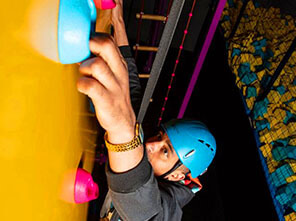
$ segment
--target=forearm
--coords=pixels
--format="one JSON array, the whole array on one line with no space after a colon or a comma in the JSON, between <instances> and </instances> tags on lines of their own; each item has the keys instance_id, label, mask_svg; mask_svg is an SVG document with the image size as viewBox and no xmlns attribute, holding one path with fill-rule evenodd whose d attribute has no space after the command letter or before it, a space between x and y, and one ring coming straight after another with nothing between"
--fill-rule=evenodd
<instances>
[{"instance_id":1,"label":"forearm","mask_svg":"<svg viewBox=\"0 0 296 221\"><path fill-rule=\"evenodd\" d=\"M124 152L118 152L108 151L109 163L110 167L114 172L119 173L125 172L131 170L139 164L143 157L143 145L131 150ZM135 100L138 101L138 97L140 97L141 91L140 84L138 81L137 70L136 66L133 62L128 60L134 59L131 57L125 58L128 65L129 77L130 92L132 96L131 99L133 104L134 110L137 114L139 106ZM128 46L128 40L125 28L124 22L121 17L113 20L114 34L114 40L118 47ZM108 139L111 143L116 144L125 143L130 141L134 138L135 134L135 130L121 130L121 131L110 134ZM132 123L135 125L135 119Z\"/></svg>"},{"instance_id":2,"label":"forearm","mask_svg":"<svg viewBox=\"0 0 296 221\"><path fill-rule=\"evenodd\" d=\"M111 170L118 173L125 172L133 168L138 165L143 157L143 147L142 145L130 151L122 152L118 152L108 151L109 162ZM127 46L129 45L127 36L124 22L122 16L119 16L115 18L113 16L114 38L115 43L118 47ZM108 138L111 143L116 144L125 143L130 141L134 138L135 134L134 128L125 129L115 132L116 133L109 132L109 138ZM135 117L132 123L134 127L135 124Z\"/></svg>"}]
</instances>

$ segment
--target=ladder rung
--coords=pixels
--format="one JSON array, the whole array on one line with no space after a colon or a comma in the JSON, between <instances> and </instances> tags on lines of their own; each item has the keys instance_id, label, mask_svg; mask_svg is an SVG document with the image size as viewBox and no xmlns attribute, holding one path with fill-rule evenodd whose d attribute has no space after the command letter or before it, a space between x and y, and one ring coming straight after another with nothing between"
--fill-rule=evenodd
<instances>
[{"instance_id":1,"label":"ladder rung","mask_svg":"<svg viewBox=\"0 0 296 221\"><path fill-rule=\"evenodd\" d=\"M134 51L135 50L144 51L152 51L157 52L158 48L159 47L144 46L133 46Z\"/></svg>"},{"instance_id":2,"label":"ladder rung","mask_svg":"<svg viewBox=\"0 0 296 221\"><path fill-rule=\"evenodd\" d=\"M138 77L141 78L149 78L150 76L150 74L138 74Z\"/></svg>"},{"instance_id":3,"label":"ladder rung","mask_svg":"<svg viewBox=\"0 0 296 221\"><path fill-rule=\"evenodd\" d=\"M161 21L165 22L167 18L167 17L159 15L147 14L142 14L142 19L150 20ZM137 13L136 16L137 19L141 18L141 14L139 13Z\"/></svg>"}]
</instances>

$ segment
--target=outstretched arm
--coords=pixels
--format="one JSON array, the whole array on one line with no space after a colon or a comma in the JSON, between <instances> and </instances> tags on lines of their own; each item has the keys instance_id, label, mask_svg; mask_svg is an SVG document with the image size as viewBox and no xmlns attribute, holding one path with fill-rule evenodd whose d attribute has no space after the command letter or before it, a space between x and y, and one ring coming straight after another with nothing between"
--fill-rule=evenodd
<instances>
[{"instance_id":1,"label":"outstretched arm","mask_svg":"<svg viewBox=\"0 0 296 221\"><path fill-rule=\"evenodd\" d=\"M80 65L80 72L82 73L82 77L78 80L77 86L79 91L87 95L91 98L96 110L96 116L101 125L108 133L108 139L110 143L117 144L126 143L132 140L135 135L135 128L136 118L131 103L129 89L129 80L127 67L123 61L118 48L111 37L104 34L101 34L90 40L90 51L98 56L87 60ZM114 172L121 173L132 169L137 166L143 157L143 146L140 145L136 148L126 152L118 152L108 151L110 167Z\"/></svg>"}]
</instances>

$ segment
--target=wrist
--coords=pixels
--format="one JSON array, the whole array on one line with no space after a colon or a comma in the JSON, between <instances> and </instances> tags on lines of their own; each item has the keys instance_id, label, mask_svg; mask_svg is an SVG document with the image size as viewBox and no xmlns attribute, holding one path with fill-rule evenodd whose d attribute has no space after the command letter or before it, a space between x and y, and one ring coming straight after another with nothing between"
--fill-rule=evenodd
<instances>
[{"instance_id":1,"label":"wrist","mask_svg":"<svg viewBox=\"0 0 296 221\"><path fill-rule=\"evenodd\" d=\"M108 136L107 138L110 143L115 144L119 144L126 143L130 141L134 138L135 134L134 128L131 130L126 130L109 132L109 131L107 132Z\"/></svg>"},{"instance_id":2,"label":"wrist","mask_svg":"<svg viewBox=\"0 0 296 221\"><path fill-rule=\"evenodd\" d=\"M132 139L127 138L130 140L127 142L121 143L111 143L107 132L105 133L104 138L106 146L109 152L120 152L133 151L133 150L138 148L139 147L143 144L144 134L142 129L141 124L137 123L135 126L135 132ZM122 142L122 140L120 141Z\"/></svg>"},{"instance_id":3,"label":"wrist","mask_svg":"<svg viewBox=\"0 0 296 221\"><path fill-rule=\"evenodd\" d=\"M108 140L110 143L117 144L126 143L130 141L134 138L135 134L135 127L136 123L135 122L127 126L121 127L116 128L112 130L109 130L107 131L108 135Z\"/></svg>"}]
</instances>

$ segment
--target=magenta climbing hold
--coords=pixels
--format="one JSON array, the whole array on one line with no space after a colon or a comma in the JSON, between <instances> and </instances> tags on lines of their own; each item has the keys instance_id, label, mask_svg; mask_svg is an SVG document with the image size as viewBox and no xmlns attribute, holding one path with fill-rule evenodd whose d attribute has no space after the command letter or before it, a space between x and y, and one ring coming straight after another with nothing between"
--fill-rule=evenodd
<instances>
[{"instance_id":1,"label":"magenta climbing hold","mask_svg":"<svg viewBox=\"0 0 296 221\"><path fill-rule=\"evenodd\" d=\"M77 170L75 182L74 193L74 197L75 203L83 203L88 202L97 198L98 198L99 194L99 190L98 185L94 182L90 173L80 168L77 169Z\"/></svg>"},{"instance_id":2,"label":"magenta climbing hold","mask_svg":"<svg viewBox=\"0 0 296 221\"><path fill-rule=\"evenodd\" d=\"M115 0L94 0L94 2L97 8L105 10L106 9L111 9L115 7L116 5L114 1Z\"/></svg>"}]
</instances>

